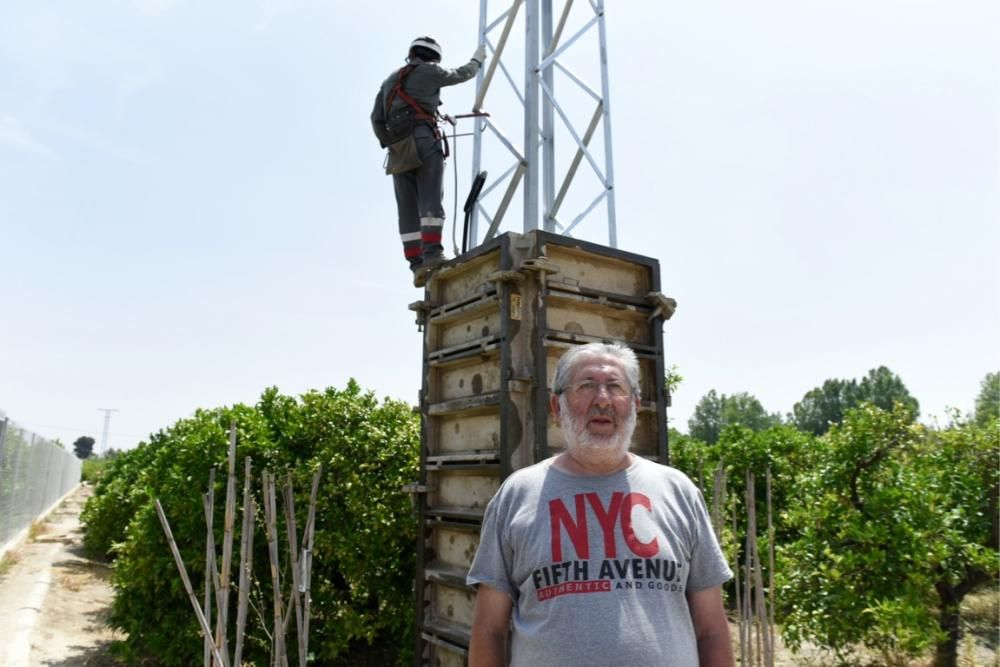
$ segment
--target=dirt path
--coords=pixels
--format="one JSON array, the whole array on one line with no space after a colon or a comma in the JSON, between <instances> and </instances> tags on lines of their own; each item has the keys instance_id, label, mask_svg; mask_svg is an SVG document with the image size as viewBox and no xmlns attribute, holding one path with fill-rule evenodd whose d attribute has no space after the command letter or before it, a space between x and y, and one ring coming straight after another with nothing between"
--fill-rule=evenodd
<instances>
[{"instance_id":1,"label":"dirt path","mask_svg":"<svg viewBox=\"0 0 1000 667\"><path fill-rule=\"evenodd\" d=\"M84 557L79 515L93 488L82 485L48 517L35 538L18 548L13 555L17 562L0 579L0 626L3 630L1 667L104 667L117 664L109 655L108 646L117 636L104 624L113 595L109 581L110 567Z\"/></svg>"}]
</instances>

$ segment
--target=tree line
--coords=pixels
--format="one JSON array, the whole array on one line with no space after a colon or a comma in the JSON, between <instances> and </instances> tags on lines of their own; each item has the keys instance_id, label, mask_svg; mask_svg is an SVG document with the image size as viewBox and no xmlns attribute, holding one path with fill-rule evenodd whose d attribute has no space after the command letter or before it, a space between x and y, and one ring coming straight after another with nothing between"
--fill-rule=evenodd
<instances>
[{"instance_id":1,"label":"tree line","mask_svg":"<svg viewBox=\"0 0 1000 667\"><path fill-rule=\"evenodd\" d=\"M699 400L688 423L690 437L709 444L715 444L726 426L739 425L757 432L784 423L793 424L798 430L819 436L827 432L831 426L841 423L847 412L865 403L890 411L896 403L901 404L915 418L919 416L919 404L899 377L884 365L871 370L861 379L828 379L822 385L809 390L784 419L779 413L768 413L758 399L748 392L739 392L731 395L719 394L713 389ZM1000 415L1000 373L988 373L982 381L975 405L974 419L980 424ZM672 369L673 373L667 380L668 391L676 391L677 381L676 369Z\"/></svg>"}]
</instances>

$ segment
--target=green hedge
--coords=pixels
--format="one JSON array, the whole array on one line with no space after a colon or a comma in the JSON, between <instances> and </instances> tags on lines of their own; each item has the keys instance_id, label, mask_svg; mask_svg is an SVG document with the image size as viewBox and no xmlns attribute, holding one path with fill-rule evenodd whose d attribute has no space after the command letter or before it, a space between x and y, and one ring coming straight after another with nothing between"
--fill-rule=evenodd
<instances>
[{"instance_id":1,"label":"green hedge","mask_svg":"<svg viewBox=\"0 0 1000 667\"><path fill-rule=\"evenodd\" d=\"M296 492L297 523L300 533L305 524L311 476L321 463L324 471L318 503L313 572L310 655L317 664L336 664L380 647L380 660L408 661L412 644L412 589L416 527L409 500L400 487L418 478L419 420L406 403L390 400L379 401L352 381L342 390L313 391L296 398L267 389L257 405L201 410L152 436L149 442L122 454L105 471L83 513L88 551L114 558L115 599L110 623L128 634L118 648L130 660L154 656L164 665L199 664L202 652L197 624L153 508L153 498L160 498L195 588L203 590L206 535L202 501L211 468L216 468L216 540L221 549L229 423L235 421L238 431L237 457L241 491L244 456L253 458L255 500L261 502L260 472L267 469L283 480L291 474ZM260 617L270 618L269 597L255 601L262 612L249 614L244 660L266 665L270 644ZM254 542L254 569L263 591L270 592L267 546L260 511ZM284 582L291 581L283 552ZM284 544L284 525L278 527ZM235 620L235 603L229 617Z\"/></svg>"}]
</instances>

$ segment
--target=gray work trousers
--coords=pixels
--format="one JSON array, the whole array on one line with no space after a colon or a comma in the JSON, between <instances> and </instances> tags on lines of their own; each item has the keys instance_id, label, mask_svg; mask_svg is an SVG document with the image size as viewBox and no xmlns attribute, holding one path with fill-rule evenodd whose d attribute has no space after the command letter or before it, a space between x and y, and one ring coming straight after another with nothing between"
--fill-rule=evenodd
<instances>
[{"instance_id":1,"label":"gray work trousers","mask_svg":"<svg viewBox=\"0 0 1000 667\"><path fill-rule=\"evenodd\" d=\"M418 267L424 259L439 256L443 252L442 231L445 214L442 206L444 161L442 143L435 139L433 130L425 124L418 124L413 132L422 166L415 170L392 176L398 212L398 225L405 256L412 268Z\"/></svg>"}]
</instances>

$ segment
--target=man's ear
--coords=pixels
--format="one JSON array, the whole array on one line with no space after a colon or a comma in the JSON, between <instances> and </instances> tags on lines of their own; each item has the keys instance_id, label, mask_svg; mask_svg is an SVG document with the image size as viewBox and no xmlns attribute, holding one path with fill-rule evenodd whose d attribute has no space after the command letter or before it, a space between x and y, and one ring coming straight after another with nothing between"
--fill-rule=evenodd
<instances>
[{"instance_id":1,"label":"man's ear","mask_svg":"<svg viewBox=\"0 0 1000 667\"><path fill-rule=\"evenodd\" d=\"M550 394L550 409L554 417L558 419L560 415L559 395L555 394Z\"/></svg>"}]
</instances>

